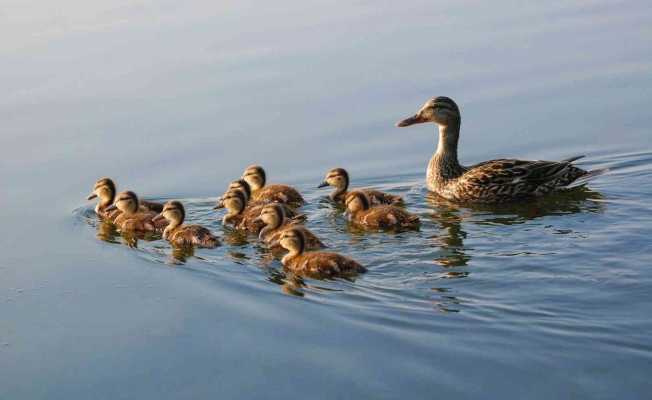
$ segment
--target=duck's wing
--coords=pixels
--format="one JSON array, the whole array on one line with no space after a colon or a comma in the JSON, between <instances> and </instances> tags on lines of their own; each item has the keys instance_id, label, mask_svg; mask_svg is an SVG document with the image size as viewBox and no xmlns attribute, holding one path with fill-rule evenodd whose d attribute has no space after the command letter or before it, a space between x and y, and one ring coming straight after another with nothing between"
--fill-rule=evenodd
<instances>
[{"instance_id":1,"label":"duck's wing","mask_svg":"<svg viewBox=\"0 0 652 400\"><path fill-rule=\"evenodd\" d=\"M541 184L566 177L569 183L586 173L587 172L572 165L571 162L565 161L558 162L554 161L529 161L510 159L500 159L483 162L467 168L466 172L459 178L469 183L473 183L481 185L515 185L520 183Z\"/></svg>"},{"instance_id":2,"label":"duck's wing","mask_svg":"<svg viewBox=\"0 0 652 400\"><path fill-rule=\"evenodd\" d=\"M494 200L501 199L512 199L524 196L538 196L554 190L564 188L588 172L574 166L568 161L557 162L553 161L530 161L507 159L498 159L484 162L467 168L465 173L455 183L458 197L470 199Z\"/></svg>"}]
</instances>

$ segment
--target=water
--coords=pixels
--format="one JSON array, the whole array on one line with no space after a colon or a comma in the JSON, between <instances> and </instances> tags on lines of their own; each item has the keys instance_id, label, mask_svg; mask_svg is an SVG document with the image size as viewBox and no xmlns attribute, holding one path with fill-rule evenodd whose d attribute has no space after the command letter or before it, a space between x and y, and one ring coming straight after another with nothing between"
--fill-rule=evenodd
<instances>
[{"instance_id":1,"label":"water","mask_svg":"<svg viewBox=\"0 0 652 400\"><path fill-rule=\"evenodd\" d=\"M73 398L285 398L298 395L313 398L468 398L644 398L650 390L652 306L650 262L652 150L650 146L651 13L646 1L521 4L509 2L358 2L345 6L329 2L257 4L246 2L58 2L56 7L23 1L4 5L0 14L1 99L0 216L4 230L0 243L0 399ZM458 207L427 196L423 183L425 165L435 146L433 126L394 129L393 122L412 114L428 97L450 95L462 108L461 160L467 164L500 157L559 159L586 153L580 167L612 169L585 189L514 207ZM370 271L352 282L289 279L263 247L222 228L210 205L232 179L253 162L264 164L272 181L295 184L308 200L309 227L333 249L361 261ZM224 247L176 255L162 240L128 242L95 220L84 198L101 175L150 199L183 199L192 217L223 237ZM366 234L353 230L315 187L334 165L349 168L354 186L372 186L403 195L424 223L420 231L397 234Z\"/></svg>"}]
</instances>

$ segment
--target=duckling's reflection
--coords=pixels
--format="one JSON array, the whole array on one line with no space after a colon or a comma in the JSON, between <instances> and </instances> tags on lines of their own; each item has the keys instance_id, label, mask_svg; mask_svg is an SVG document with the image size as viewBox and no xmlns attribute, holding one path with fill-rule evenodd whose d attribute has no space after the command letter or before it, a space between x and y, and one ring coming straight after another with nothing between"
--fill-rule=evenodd
<instances>
[{"instance_id":1,"label":"duckling's reflection","mask_svg":"<svg viewBox=\"0 0 652 400\"><path fill-rule=\"evenodd\" d=\"M97 223L96 230L96 237L100 240L111 243L118 244L120 243L120 234L115 226L111 222L101 219L99 219Z\"/></svg>"}]
</instances>

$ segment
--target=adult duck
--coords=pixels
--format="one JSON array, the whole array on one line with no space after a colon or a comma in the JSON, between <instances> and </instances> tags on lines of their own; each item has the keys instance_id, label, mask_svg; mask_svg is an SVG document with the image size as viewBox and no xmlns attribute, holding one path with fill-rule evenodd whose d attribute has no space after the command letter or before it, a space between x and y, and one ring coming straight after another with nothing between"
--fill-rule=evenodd
<instances>
[{"instance_id":1,"label":"adult duck","mask_svg":"<svg viewBox=\"0 0 652 400\"><path fill-rule=\"evenodd\" d=\"M456 202L481 203L502 203L543 196L549 193L584 184L588 179L600 174L603 170L586 171L571 164L582 156L559 161L528 161L513 159L498 159L484 162L471 166L462 166L458 161L457 151L461 122L461 114L458 106L451 98L441 96L428 100L416 114L397 123L397 127L405 127L421 123L431 122L437 124L439 129L439 139L438 146L427 167L427 188L444 198Z\"/></svg>"}]
</instances>

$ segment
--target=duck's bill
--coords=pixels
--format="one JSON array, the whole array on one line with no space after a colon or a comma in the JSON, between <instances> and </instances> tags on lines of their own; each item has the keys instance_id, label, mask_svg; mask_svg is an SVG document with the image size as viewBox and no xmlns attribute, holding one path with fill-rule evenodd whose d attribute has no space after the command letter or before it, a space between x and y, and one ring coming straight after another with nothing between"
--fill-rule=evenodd
<instances>
[{"instance_id":1,"label":"duck's bill","mask_svg":"<svg viewBox=\"0 0 652 400\"><path fill-rule=\"evenodd\" d=\"M87 200L91 200L96 198L98 197L97 194L93 193L87 196Z\"/></svg>"},{"instance_id":2,"label":"duck's bill","mask_svg":"<svg viewBox=\"0 0 652 400\"><path fill-rule=\"evenodd\" d=\"M223 199L220 196L217 201L215 207L214 205L213 210L215 210L220 209L225 207Z\"/></svg>"},{"instance_id":3,"label":"duck's bill","mask_svg":"<svg viewBox=\"0 0 652 400\"><path fill-rule=\"evenodd\" d=\"M396 123L397 128L398 127L405 127L410 126L415 124L424 123L428 121L416 114Z\"/></svg>"},{"instance_id":4,"label":"duck's bill","mask_svg":"<svg viewBox=\"0 0 652 400\"><path fill-rule=\"evenodd\" d=\"M325 181L321 183L320 183L317 188L323 188L329 186L329 184Z\"/></svg>"},{"instance_id":5,"label":"duck's bill","mask_svg":"<svg viewBox=\"0 0 652 400\"><path fill-rule=\"evenodd\" d=\"M111 205L104 210L106 211L112 211L117 209L117 206L114 204Z\"/></svg>"},{"instance_id":6,"label":"duck's bill","mask_svg":"<svg viewBox=\"0 0 652 400\"><path fill-rule=\"evenodd\" d=\"M163 219L165 217L161 214L157 214L156 216L152 218L152 222L157 222Z\"/></svg>"}]
</instances>

